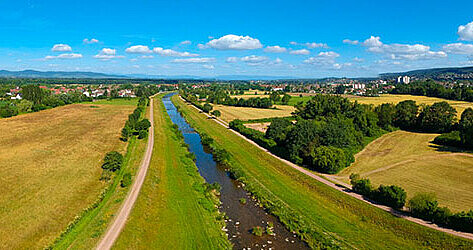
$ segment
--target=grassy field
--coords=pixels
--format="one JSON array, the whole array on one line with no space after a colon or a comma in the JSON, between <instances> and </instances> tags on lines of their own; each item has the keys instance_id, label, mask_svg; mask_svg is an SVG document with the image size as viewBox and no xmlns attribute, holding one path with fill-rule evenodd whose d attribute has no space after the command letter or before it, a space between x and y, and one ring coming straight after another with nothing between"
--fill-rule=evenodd
<instances>
[{"instance_id":1,"label":"grassy field","mask_svg":"<svg viewBox=\"0 0 473 250\"><path fill-rule=\"evenodd\" d=\"M422 96L404 95L397 95L385 94L387 95L382 95L378 97L369 97L351 96L347 96L350 100L354 101L358 101L359 103L368 104L379 105L385 103L392 103L396 104L402 101L407 100L412 100L416 101L418 105L423 104L431 105L436 102L446 101L453 107L457 110L459 117L465 109L469 107L473 108L473 103L463 101L459 101L449 100L439 98Z\"/></svg>"},{"instance_id":2,"label":"grassy field","mask_svg":"<svg viewBox=\"0 0 473 250\"><path fill-rule=\"evenodd\" d=\"M268 128L268 126L272 123L268 122L265 122L261 123L247 123L243 125L245 126L252 129L257 130L261 132L265 133Z\"/></svg>"},{"instance_id":3,"label":"grassy field","mask_svg":"<svg viewBox=\"0 0 473 250\"><path fill-rule=\"evenodd\" d=\"M136 106L138 102L139 98L119 98L115 99L111 99L111 100L106 99L96 100L92 102L86 102L86 104L101 104L120 105L127 105Z\"/></svg>"},{"instance_id":4,"label":"grassy field","mask_svg":"<svg viewBox=\"0 0 473 250\"><path fill-rule=\"evenodd\" d=\"M454 210L468 210L473 208L473 154L461 153L453 153L447 148L439 148L435 145L430 143L437 135L402 131L396 131L385 135L371 143L361 152L357 154L355 163L337 175L347 182L350 173L359 173L364 177L369 177L374 184L395 184L401 186L407 191L409 196L413 196L416 192L435 192L441 206L447 206Z\"/></svg>"},{"instance_id":5,"label":"grassy field","mask_svg":"<svg viewBox=\"0 0 473 250\"><path fill-rule=\"evenodd\" d=\"M276 109L266 109L243 107L237 107L221 105L214 105L213 110L219 110L221 113L221 117L224 121L229 122L236 119L245 120L266 118L279 117L291 116L291 113L295 111L295 108L291 106L279 105L275 105Z\"/></svg>"},{"instance_id":6,"label":"grassy field","mask_svg":"<svg viewBox=\"0 0 473 250\"><path fill-rule=\"evenodd\" d=\"M1 184L0 209L0 240L2 247L7 249L18 248L24 249L33 248L42 248L51 243L81 211L95 201L105 184L99 181L101 171L100 164L106 152L113 150L124 151L126 145L119 140L120 131L128 115L135 107L126 105L98 105L74 104L48 110L0 120L0 180Z\"/></svg>"},{"instance_id":7,"label":"grassy field","mask_svg":"<svg viewBox=\"0 0 473 250\"><path fill-rule=\"evenodd\" d=\"M205 207L210 201L199 191L204 181L198 173L197 168L191 159L185 156L189 153L171 127L172 123L160 99L156 97L154 118L155 120L155 145L151 163L142 190L128 221L114 248L121 249L221 249L230 247L229 242L221 229L224 225L222 221L216 222L217 211L208 211Z\"/></svg>"},{"instance_id":8,"label":"grassy field","mask_svg":"<svg viewBox=\"0 0 473 250\"><path fill-rule=\"evenodd\" d=\"M278 203L283 204L300 217L298 222L316 231L322 231L324 236L344 248L397 249L441 248L446 249L473 248L473 242L465 240L432 230L399 218L356 199L343 194L324 185L291 168L280 161L272 157L222 126L208 119L176 96L173 100L180 106L188 121L202 132L212 136L218 145L228 151L231 156L230 164L244 172L247 185L252 186L264 191L273 200ZM307 239L313 246L317 244L317 239L308 234Z\"/></svg>"}]
</instances>

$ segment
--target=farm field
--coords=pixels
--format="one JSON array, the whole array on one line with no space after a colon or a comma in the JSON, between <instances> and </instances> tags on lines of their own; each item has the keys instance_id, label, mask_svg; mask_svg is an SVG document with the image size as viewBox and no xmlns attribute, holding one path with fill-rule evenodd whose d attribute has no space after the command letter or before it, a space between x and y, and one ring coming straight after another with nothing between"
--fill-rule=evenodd
<instances>
[{"instance_id":1,"label":"farm field","mask_svg":"<svg viewBox=\"0 0 473 250\"><path fill-rule=\"evenodd\" d=\"M465 109L469 107L473 108L473 103L463 101L459 101L449 100L439 98L422 96L404 95L397 95L385 94L387 95L382 95L378 97L371 97L349 96L345 96L353 101L357 101L364 104L372 104L376 106L385 103L392 103L396 104L402 101L407 100L412 100L416 101L418 105L423 104L431 105L436 102L446 101L453 107L457 110L457 114L459 117Z\"/></svg>"},{"instance_id":2,"label":"farm field","mask_svg":"<svg viewBox=\"0 0 473 250\"><path fill-rule=\"evenodd\" d=\"M171 121L159 96L154 99L155 142L151 161L146 178L138 198L125 227L113 248L120 249L222 249L229 248L229 242L221 229L224 225L216 220L217 213L205 209L207 198L199 191L204 180L199 174L195 165L191 159L185 156L189 153L173 130Z\"/></svg>"},{"instance_id":3,"label":"farm field","mask_svg":"<svg viewBox=\"0 0 473 250\"><path fill-rule=\"evenodd\" d=\"M207 118L175 96L173 100L181 109L189 123L200 131L212 136L217 144L228 151L231 157L230 164L244 173L247 184L267 195L266 198L276 203L280 204L292 214L296 214L304 218L298 222L311 233L305 234L310 245L315 246L321 242L320 238L333 242L343 248L374 248L378 249L395 248L409 249L422 248L473 248L473 242L454 237L410 222L393 216L384 211L332 189L288 166L281 161L271 156L222 126Z\"/></svg>"},{"instance_id":4,"label":"farm field","mask_svg":"<svg viewBox=\"0 0 473 250\"><path fill-rule=\"evenodd\" d=\"M430 134L401 131L395 131L379 138L365 147L366 148L355 156L357 161L337 175L345 182L349 183L349 174L358 173L363 177L368 177L376 186L380 184L390 185L394 184L402 187L408 192L408 198L419 192L431 192L435 193L441 206L446 206L456 211L473 209L473 154L452 151L448 148L442 147L438 148L435 144L429 143L439 134Z\"/></svg>"},{"instance_id":5,"label":"farm field","mask_svg":"<svg viewBox=\"0 0 473 250\"><path fill-rule=\"evenodd\" d=\"M134 106L124 105L101 105L73 104L70 105L0 120L0 167L1 196L0 201L0 219L2 223L0 230L0 240L3 248L12 249L20 249L43 248L52 242L81 211L95 201L105 184L99 180L101 172L100 164L106 152L113 150L124 151L126 145L119 140L120 131L129 113L133 112Z\"/></svg>"},{"instance_id":6,"label":"farm field","mask_svg":"<svg viewBox=\"0 0 473 250\"><path fill-rule=\"evenodd\" d=\"M295 107L284 105L274 105L277 109L263 109L259 108L239 107L230 106L222 105L214 105L213 110L219 110L221 113L221 119L227 122L237 119L244 120L256 119L267 118L280 117L291 116L291 113L295 111Z\"/></svg>"},{"instance_id":7,"label":"farm field","mask_svg":"<svg viewBox=\"0 0 473 250\"><path fill-rule=\"evenodd\" d=\"M252 129L257 130L261 132L265 133L268 127L271 123L269 122L264 122L262 123L248 123L244 124L244 126Z\"/></svg>"}]
</instances>

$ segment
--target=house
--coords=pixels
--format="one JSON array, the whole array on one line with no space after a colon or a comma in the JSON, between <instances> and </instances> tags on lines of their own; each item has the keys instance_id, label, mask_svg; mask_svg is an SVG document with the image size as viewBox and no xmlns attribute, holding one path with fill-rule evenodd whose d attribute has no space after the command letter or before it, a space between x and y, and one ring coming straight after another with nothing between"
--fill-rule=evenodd
<instances>
[{"instance_id":1,"label":"house","mask_svg":"<svg viewBox=\"0 0 473 250\"><path fill-rule=\"evenodd\" d=\"M17 96L11 96L11 100L21 100L22 98L20 94L19 93L15 95Z\"/></svg>"}]
</instances>

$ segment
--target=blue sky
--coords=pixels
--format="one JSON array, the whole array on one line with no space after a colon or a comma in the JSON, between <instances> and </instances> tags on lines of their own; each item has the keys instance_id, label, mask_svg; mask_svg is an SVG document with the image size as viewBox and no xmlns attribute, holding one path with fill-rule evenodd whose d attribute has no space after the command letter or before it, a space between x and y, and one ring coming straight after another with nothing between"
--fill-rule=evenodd
<instances>
[{"instance_id":1,"label":"blue sky","mask_svg":"<svg viewBox=\"0 0 473 250\"><path fill-rule=\"evenodd\" d=\"M15 70L29 69L70 71L75 70L122 74L179 75L215 76L220 75L261 75L307 77L349 76L375 76L379 73L434 67L473 66L473 1L253 1L179 1L87 1L0 1L0 69Z\"/></svg>"}]
</instances>

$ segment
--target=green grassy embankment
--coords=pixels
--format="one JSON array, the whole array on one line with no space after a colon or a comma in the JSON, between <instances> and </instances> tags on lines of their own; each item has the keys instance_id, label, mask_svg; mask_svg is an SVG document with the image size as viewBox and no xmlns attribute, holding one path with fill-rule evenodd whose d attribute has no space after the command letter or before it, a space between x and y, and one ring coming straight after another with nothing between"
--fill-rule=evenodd
<instances>
[{"instance_id":1,"label":"green grassy embankment","mask_svg":"<svg viewBox=\"0 0 473 250\"><path fill-rule=\"evenodd\" d=\"M270 208L271 212L277 215L291 230L295 230L313 247L329 247L387 249L392 248L401 249L416 249L425 248L450 249L473 248L473 242L427 228L394 216L389 213L337 191L297 171L259 149L222 126L209 119L191 106L184 103L178 96L174 96L173 100L180 108L189 123L199 131L211 135L219 147L226 149L231 155L230 165L234 172L238 172L241 180L247 184L247 188L251 191Z\"/></svg>"},{"instance_id":2,"label":"green grassy embankment","mask_svg":"<svg viewBox=\"0 0 473 250\"><path fill-rule=\"evenodd\" d=\"M176 132L160 98L156 97L154 107L155 141L151 163L143 186L135 206L123 231L115 244L114 249L142 249L146 248L161 249L215 249L230 248L230 243L221 228L225 226L223 218L214 205L218 201L212 192L206 192L204 179L200 176L194 162L191 158L182 138Z\"/></svg>"}]
</instances>

